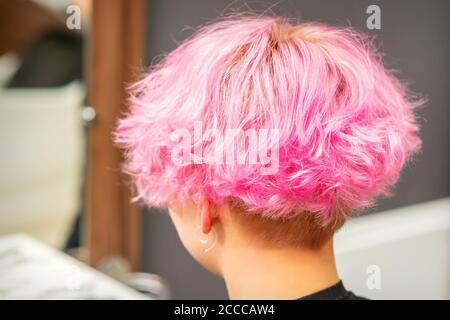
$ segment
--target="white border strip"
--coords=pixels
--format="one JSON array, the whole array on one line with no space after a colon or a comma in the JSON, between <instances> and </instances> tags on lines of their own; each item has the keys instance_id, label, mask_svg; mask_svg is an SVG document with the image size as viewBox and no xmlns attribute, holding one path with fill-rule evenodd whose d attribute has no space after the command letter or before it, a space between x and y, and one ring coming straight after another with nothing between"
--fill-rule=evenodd
<instances>
[{"instance_id":1,"label":"white border strip","mask_svg":"<svg viewBox=\"0 0 450 320\"><path fill-rule=\"evenodd\" d=\"M395 241L411 238L421 235L439 231L450 230L450 197L444 198L414 205L372 214L351 219L344 226L335 236L335 250L336 254L340 254Z\"/></svg>"}]
</instances>

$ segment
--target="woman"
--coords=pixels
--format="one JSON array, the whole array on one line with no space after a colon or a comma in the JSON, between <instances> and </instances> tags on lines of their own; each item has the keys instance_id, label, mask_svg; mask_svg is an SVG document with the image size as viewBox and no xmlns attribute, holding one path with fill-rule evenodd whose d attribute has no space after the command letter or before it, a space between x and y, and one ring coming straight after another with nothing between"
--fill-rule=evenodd
<instances>
[{"instance_id":1,"label":"woman","mask_svg":"<svg viewBox=\"0 0 450 320\"><path fill-rule=\"evenodd\" d=\"M377 195L389 195L389 190L396 182L405 163L421 146L413 110L420 102L410 97L405 87L382 65L376 52L367 39L354 31L313 23L293 23L278 17L235 16L203 27L155 66L131 89L131 111L120 121L115 139L127 154L126 170L134 179L138 192L137 198L152 206L167 207L183 244L195 259L206 268L224 278L231 299L354 299L358 297L345 289L337 274L332 241L333 235L355 210L372 206Z\"/></svg>"}]
</instances>

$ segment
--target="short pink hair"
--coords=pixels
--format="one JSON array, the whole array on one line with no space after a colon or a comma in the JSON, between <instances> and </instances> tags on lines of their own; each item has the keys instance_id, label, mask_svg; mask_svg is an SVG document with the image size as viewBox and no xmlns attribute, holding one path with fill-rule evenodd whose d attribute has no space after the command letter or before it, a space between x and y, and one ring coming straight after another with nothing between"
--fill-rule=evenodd
<instances>
[{"instance_id":1,"label":"short pink hair","mask_svg":"<svg viewBox=\"0 0 450 320\"><path fill-rule=\"evenodd\" d=\"M238 199L250 212L271 218L292 217L305 212L315 212L325 224L346 217L351 210L371 206L378 195L390 195L391 187L397 182L401 169L412 154L420 149L421 141L417 135L418 127L412 110L422 102L411 97L405 86L386 69L367 37L348 28L339 28L317 23L292 23L282 18L272 17L235 16L205 26L168 55L131 88L130 111L119 123L116 133L116 141L126 154L126 171L133 177L138 190L138 198L153 206L164 206L172 200L191 200L197 202L204 198L218 204ZM170 136L176 128L183 128L193 133L195 121L201 121L204 130L218 130L222 135L224 148L229 146L224 128L265 128L278 131L277 141L270 135L262 142L270 146L279 145L279 168L277 174L261 175L261 165L217 164L195 164L177 165L171 160L170 153L176 143ZM248 153L256 146L249 145ZM193 141L202 145L205 141Z\"/></svg>"}]
</instances>

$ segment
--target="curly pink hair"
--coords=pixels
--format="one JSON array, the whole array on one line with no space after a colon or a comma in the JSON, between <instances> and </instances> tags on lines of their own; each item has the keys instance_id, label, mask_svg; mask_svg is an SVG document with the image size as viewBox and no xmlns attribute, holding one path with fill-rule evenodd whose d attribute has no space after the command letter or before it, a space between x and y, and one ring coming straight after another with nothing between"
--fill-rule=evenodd
<instances>
[{"instance_id":1,"label":"curly pink hair","mask_svg":"<svg viewBox=\"0 0 450 320\"><path fill-rule=\"evenodd\" d=\"M150 205L163 206L170 200L190 199L196 202L205 197L218 204L237 198L251 212L270 218L292 217L305 212L316 213L324 224L346 217L351 210L371 206L378 195L390 195L390 189L397 181L402 168L411 155L420 149L421 141L417 134L418 126L412 110L423 102L410 95L405 86L384 67L378 54L367 37L348 28L340 28L314 23L292 23L282 18L268 17L238 16L229 18L204 26L156 65L138 82L131 88L130 112L119 122L115 135L116 141L126 154L126 171L133 176L139 193L137 197ZM259 145L278 146L278 171L273 174L261 174L261 164L224 164L190 163L181 165L173 162L170 155L177 143L171 134L180 127L192 133L199 121L204 131L214 131L219 133L222 148L230 147L232 138L224 132L229 128L263 128L279 134L260 137ZM192 146L208 146L208 141L194 139ZM259 146L248 143L247 156Z\"/></svg>"}]
</instances>

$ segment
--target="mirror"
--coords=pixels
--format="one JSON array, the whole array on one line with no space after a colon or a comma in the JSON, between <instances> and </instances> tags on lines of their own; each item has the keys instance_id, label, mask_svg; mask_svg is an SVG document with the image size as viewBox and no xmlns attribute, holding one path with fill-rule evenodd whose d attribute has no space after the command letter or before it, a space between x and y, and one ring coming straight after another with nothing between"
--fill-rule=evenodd
<instances>
[{"instance_id":1,"label":"mirror","mask_svg":"<svg viewBox=\"0 0 450 320\"><path fill-rule=\"evenodd\" d=\"M81 246L84 183L85 179L86 133L83 115L88 119L93 115L83 108L86 98L85 71L85 43L89 25L90 1L14 1L0 0L0 137L0 146L2 153L0 160L0 236L21 233L27 234L58 249L67 250Z\"/></svg>"}]
</instances>

